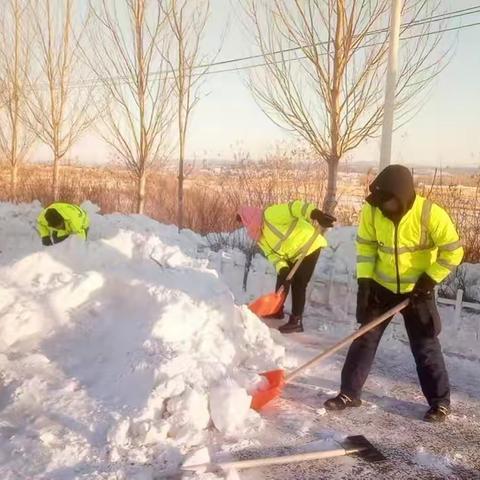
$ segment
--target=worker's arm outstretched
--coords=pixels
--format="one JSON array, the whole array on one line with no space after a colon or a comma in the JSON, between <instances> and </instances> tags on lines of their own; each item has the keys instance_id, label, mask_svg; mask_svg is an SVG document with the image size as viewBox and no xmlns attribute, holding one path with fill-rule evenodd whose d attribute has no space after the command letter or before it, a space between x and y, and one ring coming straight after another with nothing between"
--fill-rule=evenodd
<instances>
[{"instance_id":1,"label":"worker's arm outstretched","mask_svg":"<svg viewBox=\"0 0 480 480\"><path fill-rule=\"evenodd\" d=\"M438 253L436 261L427 269L426 274L437 283L442 282L462 261L464 252L459 235L450 217L445 210L436 204L432 204L429 227L429 233L435 245L438 249Z\"/></svg>"},{"instance_id":2,"label":"worker's arm outstretched","mask_svg":"<svg viewBox=\"0 0 480 480\"><path fill-rule=\"evenodd\" d=\"M286 204L279 204L266 211L266 219L275 224L289 224L294 219L301 219L313 223L313 221L317 221L323 228L330 228L336 220L336 218L323 212L317 208L315 204L299 200L295 200Z\"/></svg>"},{"instance_id":3,"label":"worker's arm outstretched","mask_svg":"<svg viewBox=\"0 0 480 480\"><path fill-rule=\"evenodd\" d=\"M311 212L315 209L315 205L298 200L287 203L277 204L271 206L265 210L265 220L274 225L290 225L293 219L303 219L311 222Z\"/></svg>"},{"instance_id":4,"label":"worker's arm outstretched","mask_svg":"<svg viewBox=\"0 0 480 480\"><path fill-rule=\"evenodd\" d=\"M288 208L291 216L297 218L302 218L310 221L312 212L316 209L315 205L311 203L298 200L289 203Z\"/></svg>"}]
</instances>

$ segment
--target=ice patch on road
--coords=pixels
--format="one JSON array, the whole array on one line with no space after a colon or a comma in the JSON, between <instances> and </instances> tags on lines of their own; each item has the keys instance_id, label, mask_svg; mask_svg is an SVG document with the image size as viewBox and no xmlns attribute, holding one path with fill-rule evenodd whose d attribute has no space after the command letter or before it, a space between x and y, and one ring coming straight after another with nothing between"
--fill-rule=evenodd
<instances>
[{"instance_id":1,"label":"ice patch on road","mask_svg":"<svg viewBox=\"0 0 480 480\"><path fill-rule=\"evenodd\" d=\"M415 455L414 460L418 465L432 469L437 471L443 475L447 476L452 473L451 470L452 460L448 457L441 457L432 453L428 451L422 447L418 447Z\"/></svg>"}]
</instances>

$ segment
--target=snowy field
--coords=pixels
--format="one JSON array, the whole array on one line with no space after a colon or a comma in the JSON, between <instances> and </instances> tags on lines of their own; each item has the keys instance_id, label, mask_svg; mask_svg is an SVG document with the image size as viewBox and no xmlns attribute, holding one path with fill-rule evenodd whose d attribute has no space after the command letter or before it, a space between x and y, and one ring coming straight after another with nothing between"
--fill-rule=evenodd
<instances>
[{"instance_id":1,"label":"snowy field","mask_svg":"<svg viewBox=\"0 0 480 480\"><path fill-rule=\"evenodd\" d=\"M480 478L480 361L473 355L446 354L453 390L453 414L445 425L429 425L420 420L426 408L417 383L413 360L401 337L388 336L381 346L373 372L366 386L364 408L335 415L324 414L322 402L337 390L344 353L336 355L287 387L281 397L260 415L249 409L249 393L262 383L257 373L280 366L290 370L352 330L353 318L326 307L314 295L306 317L306 333L284 337L260 321L239 303L257 293L261 276L253 271L246 294L241 293L241 269L220 269L224 257L237 258L240 252L210 252L204 239L188 231L182 233L142 216L98 215L93 205L87 205L93 221L88 243L73 238L52 248L42 247L34 228L40 204L14 206L0 203L0 480L141 480L195 478L206 480L220 478L263 479ZM316 448L329 449L347 435L364 434L389 460L381 464L368 464L359 459L347 458L239 472L184 473L179 469L186 457L200 447L207 447L215 460L243 458ZM352 245L339 245L321 255L318 276L326 275L334 260L351 254ZM465 340L465 352L474 351L475 339ZM441 309L445 324L450 319L450 308ZM350 238L352 232L346 229L338 238ZM265 269L261 259L255 259L257 270ZM346 262L346 276L353 267ZM478 326L480 318L469 319Z\"/></svg>"}]
</instances>

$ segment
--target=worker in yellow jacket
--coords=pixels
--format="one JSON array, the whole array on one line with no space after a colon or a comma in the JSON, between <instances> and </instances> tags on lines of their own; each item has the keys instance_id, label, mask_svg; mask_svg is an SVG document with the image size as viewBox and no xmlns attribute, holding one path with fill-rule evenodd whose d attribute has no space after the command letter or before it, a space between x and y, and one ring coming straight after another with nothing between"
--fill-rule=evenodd
<instances>
[{"instance_id":1,"label":"worker in yellow jacket","mask_svg":"<svg viewBox=\"0 0 480 480\"><path fill-rule=\"evenodd\" d=\"M460 263L463 257L463 249L456 229L448 214L438 205L415 193L413 178L409 170L401 165L391 165L383 170L370 186L370 193L361 212L356 245L358 290L357 299L357 321L364 325L408 297L411 302L402 313L422 390L430 406L424 417L426 421L435 422L444 421L450 410L450 392L449 381L438 337L441 329L441 323L434 296L434 286L445 279ZM325 406L329 411L361 406L361 391L370 371L379 342L391 318L353 342L350 348L342 371L340 395L326 401Z\"/></svg>"},{"instance_id":2,"label":"worker in yellow jacket","mask_svg":"<svg viewBox=\"0 0 480 480\"><path fill-rule=\"evenodd\" d=\"M87 212L77 205L66 203L57 202L52 204L43 210L38 217L37 222L37 229L42 241L42 245L49 246L63 241L71 235L74 234L86 240L90 223Z\"/></svg>"},{"instance_id":3,"label":"worker in yellow jacket","mask_svg":"<svg viewBox=\"0 0 480 480\"><path fill-rule=\"evenodd\" d=\"M312 276L322 247L327 245L326 239L320 234L316 232L313 222L317 222L326 229L332 226L335 218L322 212L313 204L297 200L289 203L271 205L264 210L256 207L245 206L240 208L237 219L243 223L249 235L259 246L268 260L275 266L277 273L277 291L282 285L288 294L291 282L292 294L292 313L287 324L281 326L279 330L283 333L302 332L303 328L302 318L306 299L306 288ZM289 283L286 278L314 234L316 238L308 250L304 259ZM283 319L284 315L283 310L273 318Z\"/></svg>"}]
</instances>

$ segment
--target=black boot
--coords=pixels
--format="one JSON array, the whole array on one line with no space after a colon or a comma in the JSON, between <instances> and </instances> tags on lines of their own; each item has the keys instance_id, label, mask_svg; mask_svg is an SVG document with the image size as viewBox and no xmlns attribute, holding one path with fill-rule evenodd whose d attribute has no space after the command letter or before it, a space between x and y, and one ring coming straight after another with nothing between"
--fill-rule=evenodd
<instances>
[{"instance_id":1,"label":"black boot","mask_svg":"<svg viewBox=\"0 0 480 480\"><path fill-rule=\"evenodd\" d=\"M335 397L328 400L324 402L324 406L327 410L334 411L343 410L349 407L359 407L362 405L362 401L359 399L353 399L346 395L341 393Z\"/></svg>"},{"instance_id":2,"label":"black boot","mask_svg":"<svg viewBox=\"0 0 480 480\"><path fill-rule=\"evenodd\" d=\"M433 423L437 423L444 422L450 413L450 408L446 406L442 405L436 405L438 406L433 406L428 410L424 416L425 421Z\"/></svg>"},{"instance_id":3,"label":"black boot","mask_svg":"<svg viewBox=\"0 0 480 480\"><path fill-rule=\"evenodd\" d=\"M303 332L304 330L303 329L302 316L290 315L288 323L281 326L279 329L280 332L285 334L290 333L299 332Z\"/></svg>"}]
</instances>

